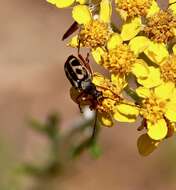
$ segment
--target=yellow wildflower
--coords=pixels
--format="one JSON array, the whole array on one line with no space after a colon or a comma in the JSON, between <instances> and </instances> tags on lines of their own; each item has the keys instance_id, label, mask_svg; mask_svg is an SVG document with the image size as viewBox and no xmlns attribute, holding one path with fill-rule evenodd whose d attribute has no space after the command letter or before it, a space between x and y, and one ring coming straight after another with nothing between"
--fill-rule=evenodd
<instances>
[{"instance_id":1,"label":"yellow wildflower","mask_svg":"<svg viewBox=\"0 0 176 190\"><path fill-rule=\"evenodd\" d=\"M78 5L73 8L72 16L77 23L81 24L81 29L79 33L78 38L82 46L92 48L96 48L105 45L110 35L111 31L110 24L110 20L112 12L112 9L110 0L102 0L100 4L100 10L99 15L91 15L93 14L88 6L84 5Z\"/></svg>"},{"instance_id":2,"label":"yellow wildflower","mask_svg":"<svg viewBox=\"0 0 176 190\"><path fill-rule=\"evenodd\" d=\"M153 8L155 1L151 0L115 0L116 8L116 10L120 13L121 17L125 20L129 19L133 19L135 17L147 16L147 15L151 8Z\"/></svg>"},{"instance_id":3,"label":"yellow wildflower","mask_svg":"<svg viewBox=\"0 0 176 190\"><path fill-rule=\"evenodd\" d=\"M162 84L154 88L150 89L143 87L138 87L136 91L139 96L144 99L141 102L140 107L141 105L140 111L140 115L146 120L147 126L147 133L150 138L157 141L157 140L161 140L167 137L170 125L171 123L176 122L176 96L175 98L176 93L176 89L173 83L162 83Z\"/></svg>"},{"instance_id":4,"label":"yellow wildflower","mask_svg":"<svg viewBox=\"0 0 176 190\"><path fill-rule=\"evenodd\" d=\"M175 33L174 30L176 27L176 17L171 11L165 10L167 11L160 10L159 12L152 16L148 18L148 20L146 25L144 28L144 32L147 36L147 37L153 41L160 43L167 43L175 37Z\"/></svg>"},{"instance_id":5,"label":"yellow wildflower","mask_svg":"<svg viewBox=\"0 0 176 190\"><path fill-rule=\"evenodd\" d=\"M145 76L146 77L138 76L136 74L137 80L137 82L147 88L152 88L157 86L164 82L170 82L176 85L176 55L172 54L167 58L162 61L158 66L159 67L150 66L146 66L147 69L148 67L148 71Z\"/></svg>"},{"instance_id":6,"label":"yellow wildflower","mask_svg":"<svg viewBox=\"0 0 176 190\"><path fill-rule=\"evenodd\" d=\"M127 44L123 43L121 42L123 42L120 35L116 33L114 33L110 38L108 41L107 46L105 49L101 48L97 48L96 50L92 52L92 54L96 62L101 65L109 71L113 76L118 78L119 80L123 81L124 87L126 83L126 77L131 73L141 77L145 77L146 76L148 71L146 67L146 63L141 59L137 59L136 55L133 52Z\"/></svg>"}]
</instances>

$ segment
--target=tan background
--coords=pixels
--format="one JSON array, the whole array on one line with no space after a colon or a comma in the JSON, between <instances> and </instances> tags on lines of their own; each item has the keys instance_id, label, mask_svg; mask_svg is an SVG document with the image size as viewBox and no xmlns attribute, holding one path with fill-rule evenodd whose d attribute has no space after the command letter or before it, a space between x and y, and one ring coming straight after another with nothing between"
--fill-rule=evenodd
<instances>
[{"instance_id":1,"label":"tan background","mask_svg":"<svg viewBox=\"0 0 176 190\"><path fill-rule=\"evenodd\" d=\"M61 113L63 117L62 127L67 127L75 120L75 116L79 117L79 111L74 103L70 100L68 90L69 92L70 85L64 74L63 65L69 54L73 53L72 49L66 47L65 43L60 40L63 33L72 22L71 15L71 9L63 10L59 10L42 0L1 0L0 13L0 21L1 25L0 30L0 189L5 190L6 182L6 176L11 175L10 168L19 163L25 159L32 160L37 160L42 154L45 158L45 147L46 141L42 137L26 127L26 121L31 117L35 117L44 120L49 112L56 111ZM176 145L174 138L170 139L161 146L157 151L147 158L140 157L137 151L136 144L136 140L139 134L134 127L124 127L118 126L111 129L104 128L100 138L100 142L103 146L104 152L103 156L97 160L92 160L88 154L84 154L73 169L64 177L54 179L48 182L46 189L61 190L119 190L147 190L151 189L159 190L163 190L167 189L172 190L176 189L175 171ZM35 180L24 178L22 190L38 190L41 188L36 186Z\"/></svg>"}]
</instances>

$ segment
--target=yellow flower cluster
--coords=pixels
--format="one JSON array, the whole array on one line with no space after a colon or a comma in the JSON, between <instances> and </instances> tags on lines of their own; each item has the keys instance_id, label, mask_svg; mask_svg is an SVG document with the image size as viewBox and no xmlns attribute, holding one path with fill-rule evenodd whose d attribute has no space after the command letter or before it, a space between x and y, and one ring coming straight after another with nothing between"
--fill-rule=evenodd
<instances>
[{"instance_id":1,"label":"yellow flower cluster","mask_svg":"<svg viewBox=\"0 0 176 190\"><path fill-rule=\"evenodd\" d=\"M93 72L92 81L95 85L98 91L102 92L102 97L96 106L92 104L92 97L85 97L80 101L82 105L89 105L91 109L96 109L98 114L99 121L105 126L113 126L115 121L130 123L131 122L136 122L138 118L143 119L138 129L145 131L138 139L137 143L140 154L145 156L153 152L162 141L173 135L176 129L176 46L175 42L176 32L176 0L169 0L167 9L162 9L155 0L46 0L60 8L72 6L72 16L74 20L78 25L79 30L77 35L71 38L68 45L74 48L88 48L95 62L100 65L108 71L110 77L108 78L99 73ZM117 12L122 21L121 25L117 27L113 22L116 18L112 18L112 8ZM74 102L81 93L72 88L71 91L71 96ZM112 7L113 2L116 7Z\"/></svg>"}]
</instances>

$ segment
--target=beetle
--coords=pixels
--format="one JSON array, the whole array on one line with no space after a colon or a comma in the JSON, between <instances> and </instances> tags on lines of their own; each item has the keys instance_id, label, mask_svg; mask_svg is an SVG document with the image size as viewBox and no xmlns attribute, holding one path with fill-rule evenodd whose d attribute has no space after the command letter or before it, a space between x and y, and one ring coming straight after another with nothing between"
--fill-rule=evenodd
<instances>
[{"instance_id":1,"label":"beetle","mask_svg":"<svg viewBox=\"0 0 176 190\"><path fill-rule=\"evenodd\" d=\"M102 98L102 92L98 91L96 88L95 84L92 83L92 73L90 67L90 66L86 60L79 54L78 56L79 58L73 55L70 55L65 63L64 68L66 75L68 79L74 88L83 93L80 95L90 95L96 101L97 101Z\"/></svg>"},{"instance_id":2,"label":"beetle","mask_svg":"<svg viewBox=\"0 0 176 190\"><path fill-rule=\"evenodd\" d=\"M100 100L101 101L103 98L103 96L101 91L97 90L95 85L92 81L92 72L88 63L88 55L86 61L79 53L77 57L73 55L70 55L66 61L64 67L65 73L73 88L77 90L79 93L75 100L78 105L81 112L82 112L81 107L81 102L84 101L89 101L90 105L90 109L96 111L95 119L92 136L93 138L96 132L97 112L96 108Z\"/></svg>"}]
</instances>

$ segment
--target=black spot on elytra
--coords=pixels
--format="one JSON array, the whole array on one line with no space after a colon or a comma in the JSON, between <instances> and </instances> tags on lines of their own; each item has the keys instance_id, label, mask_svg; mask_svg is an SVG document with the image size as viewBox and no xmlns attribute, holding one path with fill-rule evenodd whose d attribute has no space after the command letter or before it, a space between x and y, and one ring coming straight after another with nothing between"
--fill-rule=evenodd
<instances>
[{"instance_id":1,"label":"black spot on elytra","mask_svg":"<svg viewBox=\"0 0 176 190\"><path fill-rule=\"evenodd\" d=\"M76 69L76 73L80 75L83 74L81 69Z\"/></svg>"}]
</instances>

